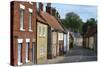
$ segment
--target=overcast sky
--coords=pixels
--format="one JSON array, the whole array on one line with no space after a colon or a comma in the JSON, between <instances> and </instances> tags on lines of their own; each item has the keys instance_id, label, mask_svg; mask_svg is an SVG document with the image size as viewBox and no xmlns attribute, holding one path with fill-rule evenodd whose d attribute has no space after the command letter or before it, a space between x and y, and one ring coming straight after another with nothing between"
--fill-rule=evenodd
<instances>
[{"instance_id":1,"label":"overcast sky","mask_svg":"<svg viewBox=\"0 0 100 67\"><path fill-rule=\"evenodd\" d=\"M65 18L66 13L71 12L73 12L79 15L81 19L82 19L85 23L87 19L91 18L95 18L96 20L97 16L97 6L93 6L79 5L75 5L61 4L57 4L53 3L51 4L53 8L54 6L58 11L61 17L61 18ZM45 3L44 6L46 5ZM45 8L44 7L44 9L45 9Z\"/></svg>"}]
</instances>

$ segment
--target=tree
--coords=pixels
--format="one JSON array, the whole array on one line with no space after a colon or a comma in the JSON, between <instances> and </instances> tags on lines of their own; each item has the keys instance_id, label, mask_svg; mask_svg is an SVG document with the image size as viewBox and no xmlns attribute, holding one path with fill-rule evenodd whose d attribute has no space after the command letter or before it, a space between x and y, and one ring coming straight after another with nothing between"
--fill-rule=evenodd
<instances>
[{"instance_id":1,"label":"tree","mask_svg":"<svg viewBox=\"0 0 100 67\"><path fill-rule=\"evenodd\" d=\"M68 28L72 30L72 31L81 32L82 32L82 25L83 23L81 18L80 20L80 15L79 17L76 13L72 12L70 12L66 14L65 19L62 19L62 21L66 28Z\"/></svg>"},{"instance_id":2,"label":"tree","mask_svg":"<svg viewBox=\"0 0 100 67\"><path fill-rule=\"evenodd\" d=\"M90 26L95 26L97 24L97 20L93 19L95 18L91 18L89 19L88 19L86 23Z\"/></svg>"},{"instance_id":3,"label":"tree","mask_svg":"<svg viewBox=\"0 0 100 67\"><path fill-rule=\"evenodd\" d=\"M95 18L89 18L91 19L87 19L86 23L83 24L83 32L85 35L89 28L91 28L97 26L97 20L93 19Z\"/></svg>"}]
</instances>

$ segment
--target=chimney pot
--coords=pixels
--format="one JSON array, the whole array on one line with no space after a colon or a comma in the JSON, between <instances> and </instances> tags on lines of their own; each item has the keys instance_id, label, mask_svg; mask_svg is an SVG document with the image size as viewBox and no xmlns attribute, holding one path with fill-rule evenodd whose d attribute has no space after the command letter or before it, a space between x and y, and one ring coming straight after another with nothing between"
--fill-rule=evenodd
<instances>
[{"instance_id":1,"label":"chimney pot","mask_svg":"<svg viewBox=\"0 0 100 67\"><path fill-rule=\"evenodd\" d=\"M43 11L43 3L40 2L39 5L39 10Z\"/></svg>"},{"instance_id":2,"label":"chimney pot","mask_svg":"<svg viewBox=\"0 0 100 67\"><path fill-rule=\"evenodd\" d=\"M56 16L56 9L54 8L52 8L52 15L55 16Z\"/></svg>"},{"instance_id":3,"label":"chimney pot","mask_svg":"<svg viewBox=\"0 0 100 67\"><path fill-rule=\"evenodd\" d=\"M47 11L49 14L53 14L52 13L51 3L47 3L46 9L46 13Z\"/></svg>"},{"instance_id":4,"label":"chimney pot","mask_svg":"<svg viewBox=\"0 0 100 67\"><path fill-rule=\"evenodd\" d=\"M51 7L51 3L47 3L47 6L50 7Z\"/></svg>"}]
</instances>

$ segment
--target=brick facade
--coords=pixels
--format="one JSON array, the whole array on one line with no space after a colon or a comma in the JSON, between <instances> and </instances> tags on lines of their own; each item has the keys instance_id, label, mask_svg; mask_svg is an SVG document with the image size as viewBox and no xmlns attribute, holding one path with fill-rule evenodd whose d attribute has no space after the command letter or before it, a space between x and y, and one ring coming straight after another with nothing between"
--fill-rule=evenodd
<instances>
[{"instance_id":1,"label":"brick facade","mask_svg":"<svg viewBox=\"0 0 100 67\"><path fill-rule=\"evenodd\" d=\"M20 1L12 1L11 4L11 63L9 64L14 65L18 65L18 39L23 39L22 48L21 57L21 61L24 65L25 61L25 54L26 44L26 40L27 38L30 39L30 43L29 48L28 58L30 61L31 63L32 61L32 54L33 44L36 48L36 3L30 4L32 3ZM24 13L24 31L21 31L20 28L20 4L24 5L25 6ZM32 31L29 31L29 10L27 9L31 8L33 10L32 15L32 25L31 23L32 27ZM34 49L34 50L36 54L36 49ZM35 60L36 62L36 59Z\"/></svg>"}]
</instances>

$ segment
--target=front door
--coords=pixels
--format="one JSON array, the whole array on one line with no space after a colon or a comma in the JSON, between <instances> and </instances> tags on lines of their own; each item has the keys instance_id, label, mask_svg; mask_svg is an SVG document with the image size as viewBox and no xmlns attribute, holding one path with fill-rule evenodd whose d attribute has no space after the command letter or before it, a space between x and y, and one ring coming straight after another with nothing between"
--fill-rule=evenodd
<instances>
[{"instance_id":1,"label":"front door","mask_svg":"<svg viewBox=\"0 0 100 67\"><path fill-rule=\"evenodd\" d=\"M18 43L18 65L22 64L21 63L21 59L22 51L22 43Z\"/></svg>"}]
</instances>

